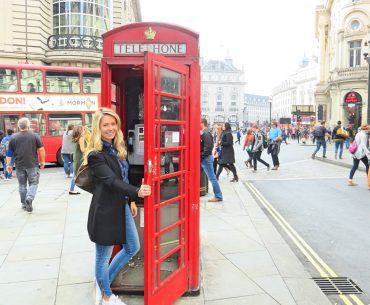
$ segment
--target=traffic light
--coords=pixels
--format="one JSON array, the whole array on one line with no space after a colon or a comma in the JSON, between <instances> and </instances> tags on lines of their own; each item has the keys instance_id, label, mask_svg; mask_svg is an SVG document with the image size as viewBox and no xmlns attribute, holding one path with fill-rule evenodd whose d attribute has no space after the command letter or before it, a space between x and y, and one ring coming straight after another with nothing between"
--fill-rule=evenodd
<instances>
[{"instance_id":1,"label":"traffic light","mask_svg":"<svg viewBox=\"0 0 370 305\"><path fill-rule=\"evenodd\" d=\"M353 113L350 113L350 115L348 119L348 120L350 124L354 124L355 122L356 117L356 113L355 112L351 112Z\"/></svg>"}]
</instances>

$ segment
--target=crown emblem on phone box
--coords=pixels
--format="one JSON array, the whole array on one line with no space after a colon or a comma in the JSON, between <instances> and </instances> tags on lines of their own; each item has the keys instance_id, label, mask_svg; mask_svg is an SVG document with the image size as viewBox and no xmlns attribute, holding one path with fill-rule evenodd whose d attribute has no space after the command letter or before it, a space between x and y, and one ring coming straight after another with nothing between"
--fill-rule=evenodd
<instances>
[{"instance_id":1,"label":"crown emblem on phone box","mask_svg":"<svg viewBox=\"0 0 370 305\"><path fill-rule=\"evenodd\" d=\"M156 30L155 32L150 26L144 33L145 36L147 40L151 40L155 39L156 34Z\"/></svg>"}]
</instances>

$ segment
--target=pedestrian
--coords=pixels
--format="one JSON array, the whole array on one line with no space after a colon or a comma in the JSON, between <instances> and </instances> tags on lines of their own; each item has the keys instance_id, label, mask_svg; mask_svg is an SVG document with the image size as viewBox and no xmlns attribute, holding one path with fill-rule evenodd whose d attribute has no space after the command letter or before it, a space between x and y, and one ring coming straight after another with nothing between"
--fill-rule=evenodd
<instances>
[{"instance_id":1,"label":"pedestrian","mask_svg":"<svg viewBox=\"0 0 370 305\"><path fill-rule=\"evenodd\" d=\"M254 167L253 166L252 160L253 162L253 155L254 137L253 130L254 129L250 128L247 130L247 134L245 138L245 142L243 148L243 150L246 150L249 157L248 160L245 161L246 166L250 168Z\"/></svg>"},{"instance_id":2,"label":"pedestrian","mask_svg":"<svg viewBox=\"0 0 370 305\"><path fill-rule=\"evenodd\" d=\"M367 132L369 127L366 123L360 127L360 130L355 137L354 141L356 141L357 148L355 152L351 155L353 159L353 165L351 169L349 178L348 183L349 186L354 186L358 185L353 181L354 174L358 168L360 161L364 163L366 168L366 172L368 175L369 169L369 161L368 157L370 157L370 152L368 148L368 136Z\"/></svg>"},{"instance_id":3,"label":"pedestrian","mask_svg":"<svg viewBox=\"0 0 370 305\"><path fill-rule=\"evenodd\" d=\"M63 134L63 138L61 152L63 161L64 171L67 178L70 178L73 174L73 151L72 134L74 126L75 125L69 124L66 131Z\"/></svg>"},{"instance_id":4,"label":"pedestrian","mask_svg":"<svg viewBox=\"0 0 370 305\"><path fill-rule=\"evenodd\" d=\"M326 138L327 131L325 127L325 121L322 121L320 126L319 126L315 129L313 133L314 137L313 136L313 141L316 142L316 148L313 154L312 155L312 159L316 159L315 158L316 153L320 150L321 146L323 147L323 158L326 158Z\"/></svg>"},{"instance_id":5,"label":"pedestrian","mask_svg":"<svg viewBox=\"0 0 370 305\"><path fill-rule=\"evenodd\" d=\"M91 139L84 157L84 164L87 164L96 186L93 195L89 211L87 227L90 240L95 243L96 252L95 267L95 274L97 283L96 290L96 302L102 301L102 305L125 305L117 296L113 294L110 286L116 276L140 249L139 237L134 220L137 214L136 199L152 195L150 185L141 185L140 188L129 184L128 177L128 162L126 161L127 153L124 142L120 119L118 115L110 109L101 107L93 116ZM116 254L113 260L109 263L114 245L123 245L122 249Z\"/></svg>"},{"instance_id":6,"label":"pedestrian","mask_svg":"<svg viewBox=\"0 0 370 305\"><path fill-rule=\"evenodd\" d=\"M0 153L0 162L2 166L3 173L0 177L1 179L5 178L3 176L4 173L5 175L6 166L4 165L5 163L6 153L5 155ZM0 142L1 142L5 135L4 136L4 131L2 130L0 130Z\"/></svg>"},{"instance_id":7,"label":"pedestrian","mask_svg":"<svg viewBox=\"0 0 370 305\"><path fill-rule=\"evenodd\" d=\"M30 122L28 118L23 117L18 120L18 127L20 131L11 137L6 155L7 171L11 173L13 169L11 164L14 157L17 173L17 177L19 185L19 192L22 205L22 209L23 209L30 213L34 210L32 204L36 195L39 182L39 175L40 177L39 167L43 169L45 166L45 150L43 144L39 135L28 130L30 127ZM39 166L38 157L40 158L40 164ZM27 187L27 181L28 183L28 190Z\"/></svg>"},{"instance_id":8,"label":"pedestrian","mask_svg":"<svg viewBox=\"0 0 370 305\"><path fill-rule=\"evenodd\" d=\"M345 141L345 145L347 150L349 149L351 141L352 142L354 138L354 132L351 124L349 124L345 130L347 131L348 135L347 139Z\"/></svg>"},{"instance_id":9,"label":"pedestrian","mask_svg":"<svg viewBox=\"0 0 370 305\"><path fill-rule=\"evenodd\" d=\"M273 163L274 167L273 166L272 170L276 170L279 168L280 164L279 160L278 155L280 151L280 147L282 138L282 132L280 128L278 128L277 122L273 122L271 128L269 132L269 137L270 141L269 142L268 153L271 153Z\"/></svg>"},{"instance_id":10,"label":"pedestrian","mask_svg":"<svg viewBox=\"0 0 370 305\"><path fill-rule=\"evenodd\" d=\"M338 149L339 151L339 159L343 159L343 153L344 141L348 138L348 134L346 130L342 127L342 122L338 120L337 125L333 130L332 134L332 138L335 143L335 159L337 159L338 153Z\"/></svg>"},{"instance_id":11,"label":"pedestrian","mask_svg":"<svg viewBox=\"0 0 370 305\"><path fill-rule=\"evenodd\" d=\"M218 164L218 160L221 155L221 153L220 138L223 130L223 126L220 124L216 124L215 127L215 131L213 136L214 146L212 153L214 158L213 165L214 174L216 175L217 171Z\"/></svg>"},{"instance_id":12,"label":"pedestrian","mask_svg":"<svg viewBox=\"0 0 370 305\"><path fill-rule=\"evenodd\" d=\"M8 129L7 131L7 135L1 140L0 145L0 153L2 157L3 155L3 162L4 176L4 180L7 181L12 179L12 172L9 172L6 167L6 161L5 156L6 158L6 152L8 151L9 147L9 143L11 139L11 137L14 131L12 130L14 129ZM13 158L11 162L11 166L12 168L14 167L15 159Z\"/></svg>"},{"instance_id":13,"label":"pedestrian","mask_svg":"<svg viewBox=\"0 0 370 305\"><path fill-rule=\"evenodd\" d=\"M236 137L237 135L237 141L236 139L235 144L238 143L240 145L241 136L241 132L239 128L237 128Z\"/></svg>"},{"instance_id":14,"label":"pedestrian","mask_svg":"<svg viewBox=\"0 0 370 305\"><path fill-rule=\"evenodd\" d=\"M270 166L267 162L260 158L264 149L263 142L265 137L260 130L258 126L254 126L254 141L253 152L253 172L256 173L257 171L257 161L263 164L267 167L267 170L270 170Z\"/></svg>"},{"instance_id":15,"label":"pedestrian","mask_svg":"<svg viewBox=\"0 0 370 305\"><path fill-rule=\"evenodd\" d=\"M233 141L233 137L230 124L227 121L224 126L224 130L221 136L221 140L220 144L222 153L220 158L219 159L218 163L219 165L218 170L216 175L217 179L218 179L222 171L225 167L230 169L233 174L233 179L229 181L232 182L238 182L238 178L236 169L234 164L235 162L235 155L233 146L234 142Z\"/></svg>"},{"instance_id":16,"label":"pedestrian","mask_svg":"<svg viewBox=\"0 0 370 305\"><path fill-rule=\"evenodd\" d=\"M72 135L73 149L73 167L75 171L75 176L83 161L83 155L86 150L87 144L87 142L84 136L84 128L81 126L75 126L73 129ZM73 177L70 184L69 195L78 195L81 193L79 192L74 190L75 186L75 180Z\"/></svg>"},{"instance_id":17,"label":"pedestrian","mask_svg":"<svg viewBox=\"0 0 370 305\"><path fill-rule=\"evenodd\" d=\"M369 167L367 172L368 178L368 190L370 190L370 157L368 157L368 167ZM370 152L370 126L368 126L368 131L367 129L368 137L368 149Z\"/></svg>"},{"instance_id":18,"label":"pedestrian","mask_svg":"<svg viewBox=\"0 0 370 305\"><path fill-rule=\"evenodd\" d=\"M288 145L287 140L288 135L287 134L285 129L283 129L282 132L281 136L282 138L282 142L285 142L286 145Z\"/></svg>"},{"instance_id":19,"label":"pedestrian","mask_svg":"<svg viewBox=\"0 0 370 305\"><path fill-rule=\"evenodd\" d=\"M201 170L203 170L207 176L212 185L214 197L208 200L208 202L222 202L223 198L222 192L213 169L213 163L214 159L212 154L213 144L212 134L208 128L208 123L206 119L202 118L200 122L200 132L201 130L200 139L200 148L201 166Z\"/></svg>"}]
</instances>

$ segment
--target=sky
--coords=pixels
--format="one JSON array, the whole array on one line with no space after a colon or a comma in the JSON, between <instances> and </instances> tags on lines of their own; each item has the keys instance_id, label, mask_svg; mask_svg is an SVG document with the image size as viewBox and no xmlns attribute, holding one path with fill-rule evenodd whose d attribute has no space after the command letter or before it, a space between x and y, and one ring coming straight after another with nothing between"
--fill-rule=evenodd
<instances>
[{"instance_id":1,"label":"sky","mask_svg":"<svg viewBox=\"0 0 370 305\"><path fill-rule=\"evenodd\" d=\"M140 0L142 15L142 21L157 21L177 24L192 29L200 34L200 51L205 60L216 59L225 59L228 53L233 59L234 65L240 69L244 68L246 85L244 92L271 96L272 89L278 85L297 69L305 53L309 57L314 54L318 54L315 36L315 6L323 2L319 0L226 0Z\"/></svg>"}]
</instances>

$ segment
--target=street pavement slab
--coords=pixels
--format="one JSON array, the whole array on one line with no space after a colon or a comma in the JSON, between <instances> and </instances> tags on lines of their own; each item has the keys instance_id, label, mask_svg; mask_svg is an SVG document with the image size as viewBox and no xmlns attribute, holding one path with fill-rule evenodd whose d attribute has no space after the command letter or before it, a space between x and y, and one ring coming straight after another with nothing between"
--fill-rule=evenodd
<instances>
[{"instance_id":1,"label":"street pavement slab","mask_svg":"<svg viewBox=\"0 0 370 305\"><path fill-rule=\"evenodd\" d=\"M0 305L75 305L92 305L94 296L94 270L95 248L88 238L86 224L91 195L82 191L80 196L68 196L69 179L65 178L61 168L49 168L41 172L39 191L34 202L34 211L31 215L23 211L19 202L17 180L0 182ZM184 297L177 301L175 305L274 305L278 304L321 305L331 304L325 295L320 291L296 256L248 191L243 182L247 179L242 174L238 183L229 183L230 177L224 174L219 178L225 201L219 203L207 203L212 194L201 198L201 282L200 295L196 297ZM130 305L143 304L143 298L139 296L120 296Z\"/></svg>"}]
</instances>

